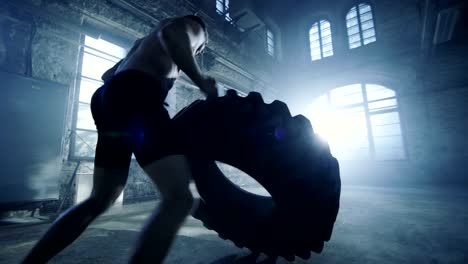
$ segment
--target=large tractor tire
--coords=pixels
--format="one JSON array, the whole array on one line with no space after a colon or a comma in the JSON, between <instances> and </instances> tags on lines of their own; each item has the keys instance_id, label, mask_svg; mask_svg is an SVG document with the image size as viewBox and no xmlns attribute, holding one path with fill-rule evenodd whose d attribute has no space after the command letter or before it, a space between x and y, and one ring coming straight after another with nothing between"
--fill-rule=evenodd
<instances>
[{"instance_id":1,"label":"large tractor tire","mask_svg":"<svg viewBox=\"0 0 468 264\"><path fill-rule=\"evenodd\" d=\"M278 101L266 105L259 93L251 92L245 97L239 97L234 90L229 90L225 96L206 101L198 100L182 110L174 117L176 135L181 146L189 158L194 180L202 200L193 216L203 222L206 227L216 231L220 237L234 242L236 246L249 248L253 253L262 253L274 257L282 257L294 261L295 255L308 260L312 251L318 253L322 251L325 241L329 241L339 208L341 186L338 162L331 154L327 143L319 139L314 133L310 122L304 117L300 115L292 117L285 103ZM260 183L272 197L253 194L242 189L227 179L217 166L215 161L226 163L243 171Z\"/></svg>"}]
</instances>

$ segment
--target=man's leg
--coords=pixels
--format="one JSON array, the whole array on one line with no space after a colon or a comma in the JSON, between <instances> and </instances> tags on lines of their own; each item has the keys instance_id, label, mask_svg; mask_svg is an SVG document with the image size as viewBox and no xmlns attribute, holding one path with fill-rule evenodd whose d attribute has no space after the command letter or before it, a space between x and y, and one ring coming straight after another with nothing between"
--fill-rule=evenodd
<instances>
[{"instance_id":1,"label":"man's leg","mask_svg":"<svg viewBox=\"0 0 468 264\"><path fill-rule=\"evenodd\" d=\"M65 212L57 219L25 258L23 263L45 263L74 241L86 228L94 219L112 205L115 200L119 197L125 185L128 175L128 168L102 168L95 165L93 179L93 189L89 198ZM106 149L101 136L99 136L96 154L96 159L103 154L101 151ZM123 154L128 156L129 161L131 157L131 152Z\"/></svg>"},{"instance_id":2,"label":"man's leg","mask_svg":"<svg viewBox=\"0 0 468 264\"><path fill-rule=\"evenodd\" d=\"M162 263L167 254L180 227L192 208L193 202L193 198L189 188L189 182L191 178L191 173L188 162L185 156L179 155L169 156L145 166L144 170L158 187L162 197L162 200L159 206L150 218L141 233L135 252L131 259L131 263Z\"/></svg>"}]
</instances>

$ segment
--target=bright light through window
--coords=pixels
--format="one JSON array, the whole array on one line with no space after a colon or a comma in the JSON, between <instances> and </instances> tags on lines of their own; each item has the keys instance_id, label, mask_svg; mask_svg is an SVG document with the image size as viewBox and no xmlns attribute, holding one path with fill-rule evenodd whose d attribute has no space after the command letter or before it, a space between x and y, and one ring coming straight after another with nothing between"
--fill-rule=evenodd
<instances>
[{"instance_id":1,"label":"bright light through window","mask_svg":"<svg viewBox=\"0 0 468 264\"><path fill-rule=\"evenodd\" d=\"M349 48L353 49L376 41L373 16L371 6L367 4L360 4L350 9L346 16L346 21L348 34L348 38Z\"/></svg>"},{"instance_id":2,"label":"bright light through window","mask_svg":"<svg viewBox=\"0 0 468 264\"><path fill-rule=\"evenodd\" d=\"M97 140L96 128L90 110L90 102L93 94L102 84L101 77L104 72L113 66L126 55L125 49L114 44L101 39L95 39L85 35L84 44L81 50L82 56L81 66L78 78L78 92L76 97L78 101L76 117L76 132L74 135L74 143L72 156L77 157L93 157Z\"/></svg>"},{"instance_id":3,"label":"bright light through window","mask_svg":"<svg viewBox=\"0 0 468 264\"><path fill-rule=\"evenodd\" d=\"M405 151L402 136L397 99L394 91L383 86L370 84L354 84L331 90L318 98L308 109L308 116L312 122L315 132L328 141L334 155L341 159L348 160L370 159L385 160L399 160L405 158Z\"/></svg>"},{"instance_id":4,"label":"bright light through window","mask_svg":"<svg viewBox=\"0 0 468 264\"><path fill-rule=\"evenodd\" d=\"M309 32L311 59L313 61L321 59L325 57L333 56L333 49L332 36L330 22L326 20L321 20L321 21L314 23L311 28Z\"/></svg>"}]
</instances>

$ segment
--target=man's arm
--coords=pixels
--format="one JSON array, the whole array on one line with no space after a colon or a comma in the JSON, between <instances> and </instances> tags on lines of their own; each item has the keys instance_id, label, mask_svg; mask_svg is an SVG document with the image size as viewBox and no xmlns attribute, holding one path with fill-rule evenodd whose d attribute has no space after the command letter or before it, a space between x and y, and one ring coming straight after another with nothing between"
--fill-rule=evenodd
<instances>
[{"instance_id":1,"label":"man's arm","mask_svg":"<svg viewBox=\"0 0 468 264\"><path fill-rule=\"evenodd\" d=\"M201 36L204 32L200 25L196 22L186 18L181 18L175 20L161 29L158 33L159 38L163 47L175 63L187 76L191 78L193 82L203 90L204 88L204 79L194 57L193 51L196 46L201 45L204 40Z\"/></svg>"}]
</instances>

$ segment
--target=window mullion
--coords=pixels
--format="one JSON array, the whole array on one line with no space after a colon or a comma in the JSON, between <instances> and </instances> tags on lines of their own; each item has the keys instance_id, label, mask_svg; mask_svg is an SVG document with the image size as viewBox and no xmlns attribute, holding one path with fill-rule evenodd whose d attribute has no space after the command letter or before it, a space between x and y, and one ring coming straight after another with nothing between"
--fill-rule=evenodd
<instances>
[{"instance_id":1,"label":"window mullion","mask_svg":"<svg viewBox=\"0 0 468 264\"><path fill-rule=\"evenodd\" d=\"M99 83L101 83L102 85L103 81L101 80L95 79L91 77L85 76L80 74L80 82L81 80L81 79L85 79Z\"/></svg>"},{"instance_id":2,"label":"window mullion","mask_svg":"<svg viewBox=\"0 0 468 264\"><path fill-rule=\"evenodd\" d=\"M369 103L371 103L383 101L394 99L396 99L396 96L391 96L393 97L389 97L378 99L370 100Z\"/></svg>"},{"instance_id":3,"label":"window mullion","mask_svg":"<svg viewBox=\"0 0 468 264\"><path fill-rule=\"evenodd\" d=\"M116 63L119 61L121 60L119 59L115 60L117 61L111 60L108 58L106 58L100 55L91 53L86 51L84 51L84 53L89 55L92 56L93 56L106 61Z\"/></svg>"},{"instance_id":4,"label":"window mullion","mask_svg":"<svg viewBox=\"0 0 468 264\"><path fill-rule=\"evenodd\" d=\"M96 132L97 134L97 130L88 129L80 128L76 128L76 131L93 132Z\"/></svg>"},{"instance_id":5,"label":"window mullion","mask_svg":"<svg viewBox=\"0 0 468 264\"><path fill-rule=\"evenodd\" d=\"M117 56L113 55L101 50L99 50L93 47L84 45L85 49L89 49L105 55L116 59L118 61L120 60ZM102 56L85 51L84 52L86 53L109 61L113 61L109 59Z\"/></svg>"},{"instance_id":6,"label":"window mullion","mask_svg":"<svg viewBox=\"0 0 468 264\"><path fill-rule=\"evenodd\" d=\"M318 25L318 29L319 43L321 59L324 57L323 54L322 42L321 27L321 23L319 20Z\"/></svg>"},{"instance_id":7,"label":"window mullion","mask_svg":"<svg viewBox=\"0 0 468 264\"><path fill-rule=\"evenodd\" d=\"M366 88L364 83L362 83L361 86L364 104L364 106L366 121L368 134L369 148L372 159L375 159L375 146L372 129L370 117L368 102L367 97L367 93Z\"/></svg>"},{"instance_id":8,"label":"window mullion","mask_svg":"<svg viewBox=\"0 0 468 264\"><path fill-rule=\"evenodd\" d=\"M394 108L390 109L381 110L369 112L371 113L368 115L372 116L370 115L376 115L388 113L397 112L398 107L396 105Z\"/></svg>"},{"instance_id":9,"label":"window mullion","mask_svg":"<svg viewBox=\"0 0 468 264\"><path fill-rule=\"evenodd\" d=\"M100 79L95 79L91 77L83 76L85 75L80 75L80 81L83 80L90 82L91 82L99 83L100 85L104 82Z\"/></svg>"},{"instance_id":10,"label":"window mullion","mask_svg":"<svg viewBox=\"0 0 468 264\"><path fill-rule=\"evenodd\" d=\"M84 50L85 36L83 33L80 37L80 41L82 44L80 46L79 61L78 67L79 73L76 74L75 81L75 89L73 98L72 109L72 118L71 131L72 135L70 138L68 158L71 159L75 157L76 143L76 137L74 134L77 128L78 115L79 103L79 99L81 84L81 75L83 64Z\"/></svg>"},{"instance_id":11,"label":"window mullion","mask_svg":"<svg viewBox=\"0 0 468 264\"><path fill-rule=\"evenodd\" d=\"M365 45L364 44L363 36L363 32L361 22L361 17L360 19L361 14L359 6L357 4L356 8L357 14L358 25L359 29L360 41L361 46Z\"/></svg>"},{"instance_id":12,"label":"window mullion","mask_svg":"<svg viewBox=\"0 0 468 264\"><path fill-rule=\"evenodd\" d=\"M272 36L271 40L272 44L272 57L275 57L276 53L276 46L275 48L276 43L275 36L272 31L270 31Z\"/></svg>"}]
</instances>

